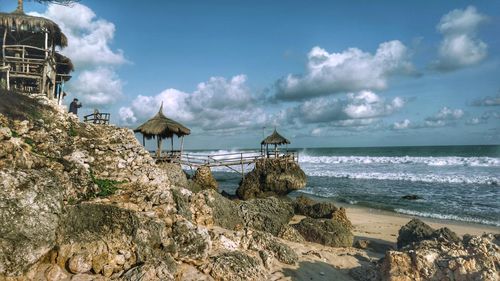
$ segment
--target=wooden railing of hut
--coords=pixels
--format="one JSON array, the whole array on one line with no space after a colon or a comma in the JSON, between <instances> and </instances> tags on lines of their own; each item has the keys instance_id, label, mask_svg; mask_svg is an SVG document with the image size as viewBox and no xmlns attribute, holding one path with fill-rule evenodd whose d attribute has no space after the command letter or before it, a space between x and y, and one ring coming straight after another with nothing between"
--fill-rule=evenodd
<instances>
[{"instance_id":1,"label":"wooden railing of hut","mask_svg":"<svg viewBox=\"0 0 500 281\"><path fill-rule=\"evenodd\" d=\"M84 118L84 122L89 123L97 124L108 125L110 120L110 113L91 113L93 114L85 115Z\"/></svg>"}]
</instances>

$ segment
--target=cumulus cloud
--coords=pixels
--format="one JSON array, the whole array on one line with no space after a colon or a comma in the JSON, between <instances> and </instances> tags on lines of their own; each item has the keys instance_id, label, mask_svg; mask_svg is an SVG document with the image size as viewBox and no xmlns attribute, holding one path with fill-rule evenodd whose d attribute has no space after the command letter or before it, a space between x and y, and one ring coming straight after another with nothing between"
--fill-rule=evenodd
<instances>
[{"instance_id":1,"label":"cumulus cloud","mask_svg":"<svg viewBox=\"0 0 500 281\"><path fill-rule=\"evenodd\" d=\"M424 121L424 123L423 127L442 127L450 125L454 123L453 121L459 120L463 117L464 113L465 112L461 109L451 109L447 107L442 107L436 114L432 116L427 117Z\"/></svg>"},{"instance_id":2,"label":"cumulus cloud","mask_svg":"<svg viewBox=\"0 0 500 281\"><path fill-rule=\"evenodd\" d=\"M316 123L337 122L330 125L334 126L355 126L359 121L347 121L351 120L377 118L389 115L399 110L405 105L405 101L401 97L396 97L389 101L370 91L362 91L356 94L352 93L347 94L344 98L323 97L310 100L287 110L284 118L291 122L296 122L305 124Z\"/></svg>"},{"instance_id":3,"label":"cumulus cloud","mask_svg":"<svg viewBox=\"0 0 500 281\"><path fill-rule=\"evenodd\" d=\"M500 106L500 94L498 94L494 97L488 96L486 97L474 100L472 103L473 106Z\"/></svg>"},{"instance_id":4,"label":"cumulus cloud","mask_svg":"<svg viewBox=\"0 0 500 281\"><path fill-rule=\"evenodd\" d=\"M425 128L434 128L451 126L456 125L457 121L463 119L465 112L461 109L452 109L448 107L442 107L439 111L432 115L427 117L420 122L413 122L408 119L403 120L398 122L394 122L390 127L390 129L395 130L420 129ZM471 124L476 121L471 119L466 121L467 124Z\"/></svg>"},{"instance_id":5,"label":"cumulus cloud","mask_svg":"<svg viewBox=\"0 0 500 281\"><path fill-rule=\"evenodd\" d=\"M43 14L31 13L31 14L48 18L52 20L58 24L63 32L68 38L68 46L60 52L71 58L74 64L81 67L91 66L95 66L103 64L112 65L119 65L126 62L122 50L113 51L110 46L114 37L115 29L115 25L112 23L103 19L98 19L93 11L88 6L77 3L69 6L51 4Z\"/></svg>"},{"instance_id":6,"label":"cumulus cloud","mask_svg":"<svg viewBox=\"0 0 500 281\"><path fill-rule=\"evenodd\" d=\"M394 122L392 126L392 129L395 130L402 130L410 128L410 127L412 124L410 120L409 119L405 119L399 122Z\"/></svg>"},{"instance_id":7,"label":"cumulus cloud","mask_svg":"<svg viewBox=\"0 0 500 281\"><path fill-rule=\"evenodd\" d=\"M475 7L470 6L465 9L456 9L443 16L437 26L437 30L444 35L439 47L438 59L433 66L440 71L450 71L473 65L482 61L487 55L488 45L477 37L477 30L479 26L487 20L486 16L479 13Z\"/></svg>"},{"instance_id":8,"label":"cumulus cloud","mask_svg":"<svg viewBox=\"0 0 500 281\"><path fill-rule=\"evenodd\" d=\"M113 50L111 47L115 32L115 27L113 23L99 18L89 7L75 2L71 7L51 4L44 13L40 14L35 12L29 14L44 17L51 19L59 25L64 33L68 38L68 46L60 52L69 57L75 65L77 75L68 83L68 87L70 94L77 96L82 100L85 106L105 106L115 102L122 96L122 87L123 83L116 73L114 68L127 62L125 58L122 50Z\"/></svg>"},{"instance_id":9,"label":"cumulus cloud","mask_svg":"<svg viewBox=\"0 0 500 281\"><path fill-rule=\"evenodd\" d=\"M289 75L277 81L276 85L277 89L276 98L284 100L302 100L342 92L358 91L367 89L372 90L379 90L387 88L387 79L392 75L400 73L412 73L413 67L409 60L408 48L398 40L381 43L374 55L356 48L350 48L340 53L330 53L324 49L319 47L315 47L309 52L308 57L307 69L304 75Z\"/></svg>"},{"instance_id":10,"label":"cumulus cloud","mask_svg":"<svg viewBox=\"0 0 500 281\"><path fill-rule=\"evenodd\" d=\"M155 96L146 96L140 95L132 101L131 106L120 108L120 117L123 124L130 124L130 120L143 121L149 118L158 111L159 105L163 102L164 108L164 112L167 116L180 121L190 126L197 127L205 131L230 130L236 128L244 129L247 128L259 128L266 124L269 116L261 107L255 106L256 101L246 83L247 79L245 75L238 75L228 79L221 77L212 77L208 81L198 84L196 90L191 93L184 92L176 89L167 89Z\"/></svg>"},{"instance_id":11,"label":"cumulus cloud","mask_svg":"<svg viewBox=\"0 0 500 281\"><path fill-rule=\"evenodd\" d=\"M84 101L89 105L103 106L111 104L118 100L122 95L122 82L113 70L104 67L95 69L81 71L75 81L72 81L71 88L75 96L83 97Z\"/></svg>"}]
</instances>

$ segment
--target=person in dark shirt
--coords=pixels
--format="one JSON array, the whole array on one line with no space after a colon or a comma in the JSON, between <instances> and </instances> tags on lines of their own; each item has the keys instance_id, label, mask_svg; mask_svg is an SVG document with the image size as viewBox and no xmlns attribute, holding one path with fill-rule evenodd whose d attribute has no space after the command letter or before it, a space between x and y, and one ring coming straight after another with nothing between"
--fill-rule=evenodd
<instances>
[{"instance_id":1,"label":"person in dark shirt","mask_svg":"<svg viewBox=\"0 0 500 281\"><path fill-rule=\"evenodd\" d=\"M78 99L76 97L70 104L69 109L69 113L73 113L73 114L77 115L78 108L81 108L82 106L82 104L80 103L78 103Z\"/></svg>"}]
</instances>

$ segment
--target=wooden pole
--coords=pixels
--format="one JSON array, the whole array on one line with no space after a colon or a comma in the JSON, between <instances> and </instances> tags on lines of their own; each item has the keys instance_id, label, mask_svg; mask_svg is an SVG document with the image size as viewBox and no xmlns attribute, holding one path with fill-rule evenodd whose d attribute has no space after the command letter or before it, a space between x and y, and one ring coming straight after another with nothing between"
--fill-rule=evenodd
<instances>
[{"instance_id":1,"label":"wooden pole","mask_svg":"<svg viewBox=\"0 0 500 281\"><path fill-rule=\"evenodd\" d=\"M240 153L241 157L241 162L240 160L241 164L241 169L242 177L244 180L244 172L243 157L243 153Z\"/></svg>"},{"instance_id":2,"label":"wooden pole","mask_svg":"<svg viewBox=\"0 0 500 281\"><path fill-rule=\"evenodd\" d=\"M173 154L174 149L174 145L173 136L172 134L171 141L171 151Z\"/></svg>"},{"instance_id":3,"label":"wooden pole","mask_svg":"<svg viewBox=\"0 0 500 281\"><path fill-rule=\"evenodd\" d=\"M10 90L10 66L8 70L7 68L6 78L7 82L6 80L7 84L7 90Z\"/></svg>"},{"instance_id":4,"label":"wooden pole","mask_svg":"<svg viewBox=\"0 0 500 281\"><path fill-rule=\"evenodd\" d=\"M143 145L145 148L145 136L143 135L142 134L143 138Z\"/></svg>"},{"instance_id":5,"label":"wooden pole","mask_svg":"<svg viewBox=\"0 0 500 281\"><path fill-rule=\"evenodd\" d=\"M183 150L183 146L184 136L181 137L181 141L180 150L182 156Z\"/></svg>"},{"instance_id":6,"label":"wooden pole","mask_svg":"<svg viewBox=\"0 0 500 281\"><path fill-rule=\"evenodd\" d=\"M160 136L157 136L158 140L157 138L158 147L157 154L159 159L161 156L161 152L162 140Z\"/></svg>"}]
</instances>

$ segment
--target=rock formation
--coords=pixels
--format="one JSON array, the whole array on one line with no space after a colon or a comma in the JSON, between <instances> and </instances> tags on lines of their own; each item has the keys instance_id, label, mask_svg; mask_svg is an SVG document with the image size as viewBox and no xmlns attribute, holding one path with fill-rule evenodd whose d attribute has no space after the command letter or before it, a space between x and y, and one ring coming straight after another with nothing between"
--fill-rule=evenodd
<instances>
[{"instance_id":1,"label":"rock formation","mask_svg":"<svg viewBox=\"0 0 500 281\"><path fill-rule=\"evenodd\" d=\"M297 253L274 236L287 226L293 214L291 203L274 198L257 199L244 202L232 201L220 195L212 188L195 193L187 189L190 185L179 167L166 164L157 165L146 150L138 143L131 130L108 126L80 123L76 117L67 113L42 96L33 98L13 93L0 93L7 96L0 108L0 240L0 280L172 280L191 276L203 276L207 280L262 280L269 274L268 270L273 263L294 264L298 259ZM210 185L204 180L205 187Z\"/></svg>"},{"instance_id":2,"label":"rock formation","mask_svg":"<svg viewBox=\"0 0 500 281\"><path fill-rule=\"evenodd\" d=\"M298 164L289 159L281 158L266 158L257 161L253 170L247 174L245 176L236 192L236 193L240 199L247 200L253 198L259 198L271 196L283 196L293 191L305 187L306 183L306 176Z\"/></svg>"},{"instance_id":3,"label":"rock formation","mask_svg":"<svg viewBox=\"0 0 500 281\"><path fill-rule=\"evenodd\" d=\"M499 280L500 256L499 242L493 234L487 234L480 236L467 236L462 240L454 233L446 228L435 230L418 219L413 219L399 230L398 247L403 248L398 251L387 251L380 265L380 279L393 281L404 280L414 280L418 281L429 280L485 280L490 281Z\"/></svg>"}]
</instances>

